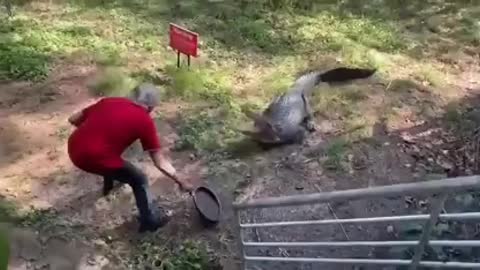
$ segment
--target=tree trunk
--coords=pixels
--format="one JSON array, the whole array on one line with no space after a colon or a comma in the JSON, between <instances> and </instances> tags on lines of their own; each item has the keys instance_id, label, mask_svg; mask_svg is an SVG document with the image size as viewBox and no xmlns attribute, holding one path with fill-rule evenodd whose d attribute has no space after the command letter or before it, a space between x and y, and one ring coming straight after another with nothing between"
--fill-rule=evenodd
<instances>
[{"instance_id":1,"label":"tree trunk","mask_svg":"<svg viewBox=\"0 0 480 270\"><path fill-rule=\"evenodd\" d=\"M11 17L13 16L13 10L11 0L4 0L4 3L6 10L8 16Z\"/></svg>"}]
</instances>

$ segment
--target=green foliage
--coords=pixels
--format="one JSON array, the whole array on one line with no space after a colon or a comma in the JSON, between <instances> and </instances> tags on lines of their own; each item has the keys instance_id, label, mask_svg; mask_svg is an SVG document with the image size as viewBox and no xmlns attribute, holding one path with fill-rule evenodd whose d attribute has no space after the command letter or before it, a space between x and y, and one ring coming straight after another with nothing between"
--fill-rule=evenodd
<instances>
[{"instance_id":1,"label":"green foliage","mask_svg":"<svg viewBox=\"0 0 480 270\"><path fill-rule=\"evenodd\" d=\"M309 1L295 0L270 0L267 5L275 9L276 8L291 8L304 9L304 10L312 7L313 5L314 4Z\"/></svg>"},{"instance_id":2,"label":"green foliage","mask_svg":"<svg viewBox=\"0 0 480 270\"><path fill-rule=\"evenodd\" d=\"M335 51L352 48L361 49L362 47L377 49L383 51L397 51L406 47L405 41L393 26L370 18L351 15L342 17L330 11L325 11L313 16L295 16L297 22L300 26L297 32L297 38L301 39L303 46L314 46L318 48L320 43L321 48Z\"/></svg>"},{"instance_id":3,"label":"green foliage","mask_svg":"<svg viewBox=\"0 0 480 270\"><path fill-rule=\"evenodd\" d=\"M270 99L274 96L282 94L290 88L295 80L294 76L294 72L290 70L286 71L276 70L268 76L265 76L262 80L259 86L257 86L258 91L262 94L265 99Z\"/></svg>"},{"instance_id":4,"label":"green foliage","mask_svg":"<svg viewBox=\"0 0 480 270\"><path fill-rule=\"evenodd\" d=\"M36 46L40 44L35 42L35 36L28 32L35 26L31 21L20 19L4 20L0 22L0 79L26 79L39 80L45 78L48 72L48 63L49 59L48 54L39 50Z\"/></svg>"},{"instance_id":5,"label":"green foliage","mask_svg":"<svg viewBox=\"0 0 480 270\"><path fill-rule=\"evenodd\" d=\"M45 215L43 211L32 211L25 213L20 213L16 205L4 199L0 195L0 270L6 270L8 262L9 255L8 230L8 224L12 224L26 226L36 226L44 223L45 219Z\"/></svg>"},{"instance_id":6,"label":"green foliage","mask_svg":"<svg viewBox=\"0 0 480 270\"><path fill-rule=\"evenodd\" d=\"M207 253L207 246L199 242L189 241L182 243L178 249L171 251L166 250L163 246L157 244L151 241L146 241L141 243L133 259L127 262L129 269L148 269L171 270L216 270L222 269L208 253Z\"/></svg>"},{"instance_id":7,"label":"green foliage","mask_svg":"<svg viewBox=\"0 0 480 270\"><path fill-rule=\"evenodd\" d=\"M8 264L9 255L10 253L8 239L8 235L6 230L0 227L0 270L7 270Z\"/></svg>"},{"instance_id":8,"label":"green foliage","mask_svg":"<svg viewBox=\"0 0 480 270\"><path fill-rule=\"evenodd\" d=\"M48 63L50 58L46 55L38 52L30 47L22 46L8 46L0 44L0 79L17 79L42 80L47 76L49 69Z\"/></svg>"},{"instance_id":9,"label":"green foliage","mask_svg":"<svg viewBox=\"0 0 480 270\"><path fill-rule=\"evenodd\" d=\"M206 251L206 248L195 242L187 241L182 245L174 256L170 260L166 262L163 269L166 270L210 270L214 269L210 263L210 259Z\"/></svg>"},{"instance_id":10,"label":"green foliage","mask_svg":"<svg viewBox=\"0 0 480 270\"><path fill-rule=\"evenodd\" d=\"M28 211L20 211L17 205L13 203L3 199L0 196L0 224L5 223L10 223L26 227L39 227L53 223L57 218L56 212L49 210L43 210L33 209L33 208ZM2 228L0 225L0 230L0 232Z\"/></svg>"},{"instance_id":11,"label":"green foliage","mask_svg":"<svg viewBox=\"0 0 480 270\"><path fill-rule=\"evenodd\" d=\"M188 111L183 112L182 119L178 125L179 139L176 143L176 150L192 149L198 151L217 152L224 148L228 143L236 138L237 134L233 128L237 120L241 110L241 105L234 98L231 92L231 83L227 76L223 75L220 71L211 70L207 68L201 69L195 69L177 68L173 66L167 66L167 73L172 79L172 84L168 91L168 95L180 97L190 101L198 101L209 104L211 107L207 109Z\"/></svg>"},{"instance_id":12,"label":"green foliage","mask_svg":"<svg viewBox=\"0 0 480 270\"><path fill-rule=\"evenodd\" d=\"M129 76L127 73L116 67L108 67L102 74L90 87L92 93L97 96L126 96L137 84L136 80Z\"/></svg>"},{"instance_id":13,"label":"green foliage","mask_svg":"<svg viewBox=\"0 0 480 270\"><path fill-rule=\"evenodd\" d=\"M234 124L231 119L224 117L222 118L219 113L212 112L212 111L203 110L195 113L187 113L182 119L178 126L179 139L176 143L176 149L179 150L192 149L198 151L203 151L212 152L219 151L227 145L230 140L234 140L237 135L233 128Z\"/></svg>"},{"instance_id":14,"label":"green foliage","mask_svg":"<svg viewBox=\"0 0 480 270\"><path fill-rule=\"evenodd\" d=\"M469 137L472 133L478 126L478 118L476 110L470 111L466 111L459 109L457 103L452 106L447 106L444 116L444 120L448 128L456 134L460 136L465 136Z\"/></svg>"},{"instance_id":15,"label":"green foliage","mask_svg":"<svg viewBox=\"0 0 480 270\"><path fill-rule=\"evenodd\" d=\"M182 97L188 100L205 101L228 108L235 106L232 93L231 92L231 83L228 77L218 70L211 70L207 68L194 68L190 69L184 68L178 68L175 66L167 66L166 71L168 75L172 78L172 84L169 90L169 95Z\"/></svg>"},{"instance_id":16,"label":"green foliage","mask_svg":"<svg viewBox=\"0 0 480 270\"><path fill-rule=\"evenodd\" d=\"M256 47L265 52L274 53L278 53L285 49L293 50L284 33L284 29L272 30L272 23L263 18L256 19L249 17L241 16L234 21L229 21L232 25L228 34L231 36L231 40L225 40L226 45L236 45L232 43L242 42L244 46L251 46ZM237 40L239 36L242 40Z\"/></svg>"},{"instance_id":17,"label":"green foliage","mask_svg":"<svg viewBox=\"0 0 480 270\"><path fill-rule=\"evenodd\" d=\"M445 85L446 83L444 77L445 79L445 74L435 69L434 67L430 66L425 66L421 69L420 69L417 75L418 77L421 81L425 81L427 82L434 87L441 87Z\"/></svg>"},{"instance_id":18,"label":"green foliage","mask_svg":"<svg viewBox=\"0 0 480 270\"><path fill-rule=\"evenodd\" d=\"M42 228L49 227L55 223L57 221L58 217L56 213L52 210L48 209L43 210L35 209L31 209L33 210L29 211L22 215L18 222L21 226L28 227Z\"/></svg>"},{"instance_id":19,"label":"green foliage","mask_svg":"<svg viewBox=\"0 0 480 270\"><path fill-rule=\"evenodd\" d=\"M91 28L66 21L58 22L54 24L46 24L46 22L25 17L20 16L13 19L2 21L0 27L0 77L6 79L17 79L37 81L47 78L51 62L54 58L63 56L78 50L86 50L91 52L100 56L99 63L116 64L120 63L119 48L115 43L98 37Z\"/></svg>"},{"instance_id":20,"label":"green foliage","mask_svg":"<svg viewBox=\"0 0 480 270\"><path fill-rule=\"evenodd\" d=\"M165 264L163 258L167 256L167 252L163 246L156 245L153 241L145 241L140 243L134 251L133 256L127 260L128 269L148 269L149 267L155 269L162 269Z\"/></svg>"},{"instance_id":21,"label":"green foliage","mask_svg":"<svg viewBox=\"0 0 480 270\"><path fill-rule=\"evenodd\" d=\"M329 169L336 170L340 170L340 171L344 170L344 161L347 149L348 149L348 142L341 138L334 141L327 147L326 152L326 156L327 158L325 162L325 166Z\"/></svg>"},{"instance_id":22,"label":"green foliage","mask_svg":"<svg viewBox=\"0 0 480 270\"><path fill-rule=\"evenodd\" d=\"M366 51L373 49L390 52L398 51L407 48L410 43L404 38L396 25L373 17L368 17L346 12L340 12L334 3L324 5L317 10L311 7L317 5L308 1L285 0L269 1L223 1L217 4L201 5L197 2L178 6L179 11L175 15L181 18L184 24L201 33L209 33L201 36L207 45L206 49L214 57L218 56L222 57L252 52L259 52L282 57L293 55L332 51L336 52L346 50L352 47ZM290 12L293 8L296 12Z\"/></svg>"},{"instance_id":23,"label":"green foliage","mask_svg":"<svg viewBox=\"0 0 480 270\"><path fill-rule=\"evenodd\" d=\"M204 73L200 70L189 70L185 68L178 68L174 66L167 66L166 71L169 76L172 77L172 86L169 93L170 95L175 96L183 97L189 99L196 98L200 98L201 95L205 93L204 83Z\"/></svg>"},{"instance_id":24,"label":"green foliage","mask_svg":"<svg viewBox=\"0 0 480 270\"><path fill-rule=\"evenodd\" d=\"M9 222L13 220L17 220L20 216L18 212L17 211L17 206L11 202L4 199L0 196L0 223L7 222Z\"/></svg>"},{"instance_id":25,"label":"green foliage","mask_svg":"<svg viewBox=\"0 0 480 270\"><path fill-rule=\"evenodd\" d=\"M94 57L97 63L102 66L122 66L125 62L125 61L122 57L120 52L114 47L109 47L107 46L100 49L99 52L94 53Z\"/></svg>"}]
</instances>

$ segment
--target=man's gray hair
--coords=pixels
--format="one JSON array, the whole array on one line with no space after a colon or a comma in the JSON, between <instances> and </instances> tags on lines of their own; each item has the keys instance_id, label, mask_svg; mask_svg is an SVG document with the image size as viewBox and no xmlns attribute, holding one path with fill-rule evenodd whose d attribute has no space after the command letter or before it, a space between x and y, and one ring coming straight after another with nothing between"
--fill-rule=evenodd
<instances>
[{"instance_id":1,"label":"man's gray hair","mask_svg":"<svg viewBox=\"0 0 480 270\"><path fill-rule=\"evenodd\" d=\"M136 102L140 104L144 105L148 107L156 107L159 103L159 91L153 84L149 83L142 83L133 89L131 96L132 99Z\"/></svg>"}]
</instances>

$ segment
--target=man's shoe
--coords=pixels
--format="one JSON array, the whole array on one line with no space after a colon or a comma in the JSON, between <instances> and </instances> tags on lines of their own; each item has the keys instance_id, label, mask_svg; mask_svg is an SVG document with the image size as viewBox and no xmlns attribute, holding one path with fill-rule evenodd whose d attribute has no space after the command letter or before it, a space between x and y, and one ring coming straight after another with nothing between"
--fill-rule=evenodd
<instances>
[{"instance_id":1,"label":"man's shoe","mask_svg":"<svg viewBox=\"0 0 480 270\"><path fill-rule=\"evenodd\" d=\"M103 188L103 196L107 196L112 191L113 187L113 180L108 179L104 179Z\"/></svg>"},{"instance_id":2,"label":"man's shoe","mask_svg":"<svg viewBox=\"0 0 480 270\"><path fill-rule=\"evenodd\" d=\"M107 196L115 189L117 189L124 185L124 183L118 181L116 185L114 185L114 181L110 180L104 180L103 191L103 196Z\"/></svg>"},{"instance_id":3,"label":"man's shoe","mask_svg":"<svg viewBox=\"0 0 480 270\"><path fill-rule=\"evenodd\" d=\"M142 221L139 216L138 220L140 224L139 231L141 233L148 231L153 232L164 226L170 221L172 216L173 216L173 212L169 210L166 210L161 207L157 207L159 208L155 209L151 219L146 221Z\"/></svg>"},{"instance_id":4,"label":"man's shoe","mask_svg":"<svg viewBox=\"0 0 480 270\"><path fill-rule=\"evenodd\" d=\"M157 216L148 221L143 221L145 222L140 221L139 233L150 232L154 232L160 228L166 225L170 221L170 217L166 216Z\"/></svg>"}]
</instances>

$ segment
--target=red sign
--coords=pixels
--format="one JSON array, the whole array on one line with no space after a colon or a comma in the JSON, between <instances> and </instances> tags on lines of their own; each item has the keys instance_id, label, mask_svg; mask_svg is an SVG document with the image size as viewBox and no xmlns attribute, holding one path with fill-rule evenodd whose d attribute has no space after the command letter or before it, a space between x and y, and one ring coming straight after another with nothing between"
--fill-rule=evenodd
<instances>
[{"instance_id":1,"label":"red sign","mask_svg":"<svg viewBox=\"0 0 480 270\"><path fill-rule=\"evenodd\" d=\"M188 30L172 23L170 23L170 47L182 53L190 56L197 57L198 55L198 34L194 32Z\"/></svg>"}]
</instances>

